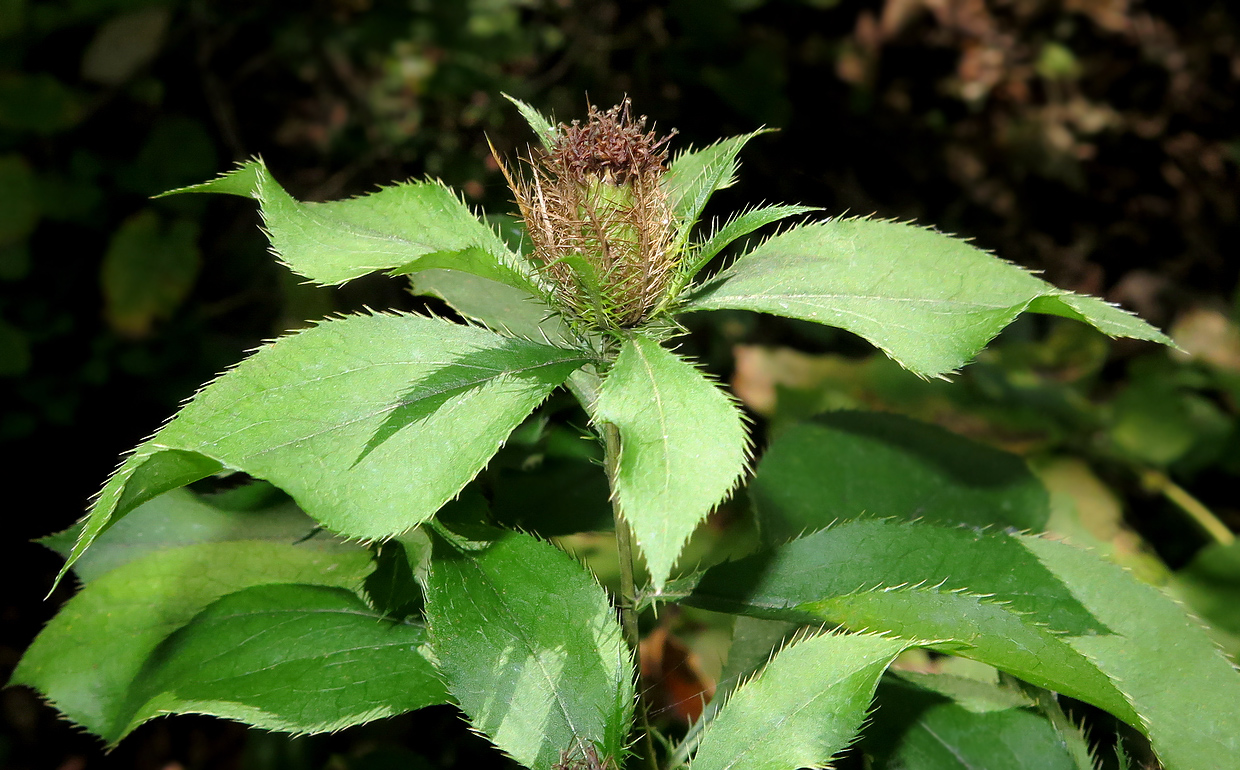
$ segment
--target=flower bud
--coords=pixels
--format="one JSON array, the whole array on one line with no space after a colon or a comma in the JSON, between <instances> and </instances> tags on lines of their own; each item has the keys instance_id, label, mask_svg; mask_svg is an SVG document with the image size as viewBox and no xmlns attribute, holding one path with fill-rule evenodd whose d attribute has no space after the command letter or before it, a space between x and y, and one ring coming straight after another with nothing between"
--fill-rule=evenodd
<instances>
[{"instance_id":1,"label":"flower bud","mask_svg":"<svg viewBox=\"0 0 1240 770\"><path fill-rule=\"evenodd\" d=\"M604 112L590 106L586 124L561 125L554 144L547 150L531 150L532 178L514 178L505 172L529 232L535 265L552 283L558 303L570 318L593 330L606 331L640 326L667 293L677 259L675 222L662 183L670 135L658 139L653 131L646 131L646 117L631 119L629 100Z\"/></svg>"}]
</instances>

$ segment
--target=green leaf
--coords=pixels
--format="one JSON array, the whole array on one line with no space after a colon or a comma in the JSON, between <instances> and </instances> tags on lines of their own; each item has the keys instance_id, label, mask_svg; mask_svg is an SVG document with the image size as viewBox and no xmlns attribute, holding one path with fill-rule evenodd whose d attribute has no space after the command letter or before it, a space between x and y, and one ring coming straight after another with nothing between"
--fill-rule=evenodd
<instances>
[{"instance_id":1,"label":"green leaf","mask_svg":"<svg viewBox=\"0 0 1240 770\"><path fill-rule=\"evenodd\" d=\"M153 553L106 573L88 584L62 608L31 645L14 673L12 683L33 686L69 719L110 741L118 739L130 722L126 702L129 687L159 643L219 597L255 585L274 583L303 583L356 589L371 566L366 552L335 553L267 542L232 542L203 544Z\"/></svg>"},{"instance_id":2,"label":"green leaf","mask_svg":"<svg viewBox=\"0 0 1240 770\"><path fill-rule=\"evenodd\" d=\"M1008 527L1041 531L1049 517L1049 496L1021 458L968 440L940 428L893 414L862 412L832 412L797 425L780 434L762 457L749 489L765 543L778 543L863 514L927 520L937 523Z\"/></svg>"},{"instance_id":3,"label":"green leaf","mask_svg":"<svg viewBox=\"0 0 1240 770\"><path fill-rule=\"evenodd\" d=\"M430 540L421 528L406 535L399 536L374 546L375 569L366 579L364 586L366 595L372 605L384 615L399 620L420 611L423 603L423 597L416 573L425 571L430 555Z\"/></svg>"},{"instance_id":4,"label":"green leaf","mask_svg":"<svg viewBox=\"0 0 1240 770\"><path fill-rule=\"evenodd\" d=\"M923 376L940 376L963 366L1022 311L1052 313L1085 321L1109 335L1171 343L1168 338L1138 318L1098 300L1070 294L959 239L908 224L868 219L839 219L797 227L772 238L745 255L690 297L683 310L746 309L836 326L861 335L906 368Z\"/></svg>"},{"instance_id":5,"label":"green leaf","mask_svg":"<svg viewBox=\"0 0 1240 770\"><path fill-rule=\"evenodd\" d=\"M84 108L85 97L67 86L51 75L44 73L30 74L0 73L0 128L49 135L66 130L78 122L86 112Z\"/></svg>"},{"instance_id":6,"label":"green leaf","mask_svg":"<svg viewBox=\"0 0 1240 770\"><path fill-rule=\"evenodd\" d=\"M668 197L670 206L679 219L678 242L683 245L709 199L715 191L731 186L734 182L738 167L737 156L747 142L766 130L759 130L754 132L725 139L700 150L682 152L673 159L663 180L663 185Z\"/></svg>"},{"instance_id":7,"label":"green leaf","mask_svg":"<svg viewBox=\"0 0 1240 770\"><path fill-rule=\"evenodd\" d=\"M1240 733L1235 728L1235 716L1240 713L1240 675L1216 648L1202 627L1190 620L1176 604L1153 587L1138 582L1119 567L1058 542L1034 537L1021 537L1023 545L1064 582L1088 610L1115 632L1110 635L1079 636L1068 640L1074 649L1093 660L1117 682L1144 722L1143 728L1161 762L1170 770L1205 770L1222 767L1240 755Z\"/></svg>"},{"instance_id":8,"label":"green leaf","mask_svg":"<svg viewBox=\"0 0 1240 770\"><path fill-rule=\"evenodd\" d=\"M1093 703L1133 722L1137 716L1108 677L1062 639L1064 634L1086 635L1110 632L1072 596L1071 592L1016 540L1006 535L891 521L855 520L821 531L778 548L707 570L684 602L709 609L805 623L836 622L857 630L887 631L902 636L956 641L943 649L1001 668L1026 680ZM673 585L670 594L675 597L681 587Z\"/></svg>"},{"instance_id":9,"label":"green leaf","mask_svg":"<svg viewBox=\"0 0 1240 770\"><path fill-rule=\"evenodd\" d=\"M204 713L240 721L264 729L298 733L327 732L449 701L446 690L423 653L427 631L419 623L386 621L349 590L319 585L258 585L221 597L164 640L151 654L129 690L125 709L129 722L121 731L104 737L115 743L148 719L171 713Z\"/></svg>"},{"instance_id":10,"label":"green leaf","mask_svg":"<svg viewBox=\"0 0 1240 770\"><path fill-rule=\"evenodd\" d=\"M33 231L41 214L36 192L36 177L23 157L17 154L0 155L0 247L20 243Z\"/></svg>"},{"instance_id":11,"label":"green leaf","mask_svg":"<svg viewBox=\"0 0 1240 770\"><path fill-rule=\"evenodd\" d=\"M401 274L429 268L447 268L464 271L537 294L536 284L526 263L507 248L497 234L474 215L450 189L434 181L399 184L362 197L325 203L299 203L274 180L261 160L252 160L216 179L164 194L191 192L224 193L257 199L274 252L294 271L320 284L339 284L377 270L387 270Z\"/></svg>"},{"instance_id":12,"label":"green leaf","mask_svg":"<svg viewBox=\"0 0 1240 770\"><path fill-rule=\"evenodd\" d=\"M1034 712L1021 708L996 709L979 712L965 707L938 693L899 678L887 678L878 688L875 717L861 744L876 770L967 770L974 768L1001 770L1079 770L1059 733L1051 723Z\"/></svg>"},{"instance_id":13,"label":"green leaf","mask_svg":"<svg viewBox=\"0 0 1240 770\"><path fill-rule=\"evenodd\" d=\"M102 263L101 284L105 301L105 317L114 329L129 336L144 336L156 320L169 320L188 295L198 275L201 259L197 244L198 227L196 222L184 218L165 224L154 210L145 209L125 221L113 235Z\"/></svg>"},{"instance_id":14,"label":"green leaf","mask_svg":"<svg viewBox=\"0 0 1240 770\"><path fill-rule=\"evenodd\" d=\"M820 210L816 207L797 205L756 206L733 217L703 242L695 247L690 257L680 270L685 280L691 279L726 247L738 239L764 226L789 217Z\"/></svg>"},{"instance_id":15,"label":"green leaf","mask_svg":"<svg viewBox=\"0 0 1240 770\"><path fill-rule=\"evenodd\" d=\"M554 145L560 133L552 121L545 117L530 105L508 94L501 94L508 100L517 107L523 117L534 131L545 149L550 150Z\"/></svg>"},{"instance_id":16,"label":"green leaf","mask_svg":"<svg viewBox=\"0 0 1240 770\"><path fill-rule=\"evenodd\" d=\"M570 346L577 344L575 335L559 315L532 293L460 271L440 269L428 269L410 275L414 295L438 296L462 316L481 323L501 334L535 341L544 340L551 344Z\"/></svg>"},{"instance_id":17,"label":"green leaf","mask_svg":"<svg viewBox=\"0 0 1240 770\"><path fill-rule=\"evenodd\" d=\"M70 564L110 522L156 494L201 478L225 466L271 482L288 492L308 514L333 531L353 538L378 539L404 532L429 518L481 469L511 431L584 360L581 353L493 335L488 331L415 315L363 315L328 321L268 345L199 393L170 423L137 449L105 487L71 556Z\"/></svg>"},{"instance_id":18,"label":"green leaf","mask_svg":"<svg viewBox=\"0 0 1240 770\"><path fill-rule=\"evenodd\" d=\"M645 556L656 590L664 585L684 545L700 521L729 494L744 472L749 443L739 411L726 394L693 367L650 339L636 335L626 342L605 380L591 417L598 423L611 423L620 430L621 451L613 486L623 514Z\"/></svg>"},{"instance_id":19,"label":"green leaf","mask_svg":"<svg viewBox=\"0 0 1240 770\"><path fill-rule=\"evenodd\" d=\"M899 653L916 643L906 640L869 634L826 634L801 640L781 650L754 679L739 688L705 730L696 756L690 766L694 770L786 770L798 767L825 767L829 760L848 745L861 728L880 677Z\"/></svg>"},{"instance_id":20,"label":"green leaf","mask_svg":"<svg viewBox=\"0 0 1240 770\"><path fill-rule=\"evenodd\" d=\"M254 511L223 510L205 502L202 498L186 489L174 489L137 507L106 530L74 564L73 571L84 582L90 582L111 570L154 552L201 543L245 540L300 545L304 550L362 552L361 546L346 543L326 533L316 533L316 522L307 516L291 501L285 500L274 506ZM61 532L41 539L41 543L67 558L81 535L85 523L79 523Z\"/></svg>"},{"instance_id":21,"label":"green leaf","mask_svg":"<svg viewBox=\"0 0 1240 770\"><path fill-rule=\"evenodd\" d=\"M1205 635L1173 602L1116 567L1065 544L1033 537L940 528L925 523L850 521L772 550L706 571L684 602L697 606L779 619L838 622L847 627L944 640L938 648L987 663L1037 685L1097 705L1146 733L1169 770L1203 770L1218 766L1219 757L1235 756L1239 739L1226 716L1240 713L1240 678Z\"/></svg>"},{"instance_id":22,"label":"green leaf","mask_svg":"<svg viewBox=\"0 0 1240 770\"><path fill-rule=\"evenodd\" d=\"M602 757L621 758L629 730L634 701L632 662L608 597L583 567L553 546L527 535L511 533L479 551L463 553L444 543L437 543L426 592L428 621L433 647L448 688L477 729L490 737L500 749L534 770L553 770L564 751L578 755L592 745Z\"/></svg>"}]
</instances>

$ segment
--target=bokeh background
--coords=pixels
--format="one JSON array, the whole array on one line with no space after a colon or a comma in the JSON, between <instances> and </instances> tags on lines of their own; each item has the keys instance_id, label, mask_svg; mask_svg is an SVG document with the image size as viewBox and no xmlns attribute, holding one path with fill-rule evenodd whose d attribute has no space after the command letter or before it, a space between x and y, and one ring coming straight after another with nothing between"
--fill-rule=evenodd
<instances>
[{"instance_id":1,"label":"bokeh background","mask_svg":"<svg viewBox=\"0 0 1240 770\"><path fill-rule=\"evenodd\" d=\"M260 341L332 312L421 306L401 282L376 276L332 290L305 286L271 259L249 201L201 196L151 199L259 154L295 197L330 201L408 177L438 176L490 213L513 208L486 141L511 158L532 139L504 91L566 121L627 96L682 148L764 126L780 129L750 143L739 182L711 203L715 216L755 202L804 202L827 210L917 220L963 236L1074 291L1100 294L1175 332L1184 352L1170 355L1137 343L1107 345L1096 335L1042 319L1019 323L951 391L897 379L854 337L739 314L693 325L689 344L770 426L831 406L861 405L905 411L1032 457L1075 498L1098 542L1123 552L1151 581L1177 588L1221 628L1239 631L1240 561L1223 532L1240 528L1240 334L1235 325L1240 297L1240 6L1221 0L471 0L0 0L0 456L5 470L0 618L0 677L73 588L43 600L60 560L29 540L70 525L123 453L144 438L199 386ZM501 764L447 707L328 737L294 741L201 717L149 723L110 755L20 687L0 692L0 765L13 768L286 768L481 767Z\"/></svg>"}]
</instances>

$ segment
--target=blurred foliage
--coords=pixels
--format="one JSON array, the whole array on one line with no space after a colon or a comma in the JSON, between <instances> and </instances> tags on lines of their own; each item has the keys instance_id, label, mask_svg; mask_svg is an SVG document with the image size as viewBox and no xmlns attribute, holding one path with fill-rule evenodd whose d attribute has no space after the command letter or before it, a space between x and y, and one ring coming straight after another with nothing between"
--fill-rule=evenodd
<instances>
[{"instance_id":1,"label":"blurred foliage","mask_svg":"<svg viewBox=\"0 0 1240 770\"><path fill-rule=\"evenodd\" d=\"M531 139L501 90L565 119L583 114L587 96L605 106L627 93L683 146L768 125L782 130L752 143L736 191L721 194L720 210L765 199L918 220L964 235L1068 289L1104 295L1173 330L1183 354L1106 342L1079 326L1029 319L951 385L912 379L847 335L738 314L696 329L686 346L726 377L771 432L823 409L858 406L902 412L1029 456L1052 491L1052 530L1105 549L1152 581L1167 585L1217 625L1227 650L1240 651L1235 549L1219 539L1240 525L1233 489L1240 471L1240 350L1237 242L1240 238L1240 11L1223 0L667 0L647 4L604 0L322 0L297 5L253 0L0 0L0 436L14 488L37 487L41 507L14 515L13 542L66 527L116 460L203 383L262 339L329 313L363 307L419 307L397 281L362 280L331 291L304 286L271 260L246 202L189 196L151 200L153 193L202 180L257 153L297 198L320 201L355 194L394 179L433 175L460 189L470 203L502 211L510 199L486 144L511 158ZM192 718L150 725L107 760L125 767L349 768L483 766L495 759L447 709L341 736L293 740ZM597 472L573 430L543 425L484 478L507 520L526 521L519 490L550 478L577 493L544 502L555 519L598 504ZM68 729L23 690L7 690L0 764L29 767L100 761L98 746ZM56 562L21 544L5 564L7 585L32 586L4 600L0 665L11 665L55 606L39 601ZM708 618L663 618L649 663L708 686L717 664L672 663L719 655ZM705 525L693 553L710 561L727 528L751 526L736 502ZM446 737L419 758L403 755L428 730ZM56 488L38 488L49 464L59 466ZM669 695L669 711L684 717L683 697Z\"/></svg>"}]
</instances>

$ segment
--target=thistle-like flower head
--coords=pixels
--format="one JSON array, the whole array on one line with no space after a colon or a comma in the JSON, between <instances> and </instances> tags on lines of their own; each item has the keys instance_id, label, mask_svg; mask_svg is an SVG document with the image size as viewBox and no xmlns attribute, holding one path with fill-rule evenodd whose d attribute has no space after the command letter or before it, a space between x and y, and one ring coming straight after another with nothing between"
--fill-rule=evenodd
<instances>
[{"instance_id":1,"label":"thistle-like flower head","mask_svg":"<svg viewBox=\"0 0 1240 770\"><path fill-rule=\"evenodd\" d=\"M590 106L585 124L561 125L549 150L531 150L529 179L505 173L529 232L536 267L551 280L558 305L574 323L602 333L642 325L667 294L678 258L676 246L676 224L662 184L670 134L661 138L646 128L646 116L632 118L628 100L604 112Z\"/></svg>"}]
</instances>

